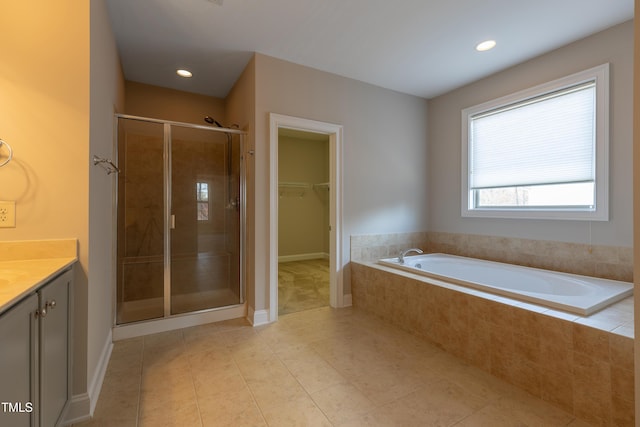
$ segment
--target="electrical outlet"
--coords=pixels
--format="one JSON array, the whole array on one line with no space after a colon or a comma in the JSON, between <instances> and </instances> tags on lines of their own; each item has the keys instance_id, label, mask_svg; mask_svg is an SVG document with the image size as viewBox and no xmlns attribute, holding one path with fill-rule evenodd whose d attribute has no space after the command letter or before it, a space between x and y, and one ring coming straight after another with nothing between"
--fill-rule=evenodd
<instances>
[{"instance_id":1,"label":"electrical outlet","mask_svg":"<svg viewBox=\"0 0 640 427\"><path fill-rule=\"evenodd\" d=\"M15 201L0 201L0 228L16 228L15 207Z\"/></svg>"}]
</instances>

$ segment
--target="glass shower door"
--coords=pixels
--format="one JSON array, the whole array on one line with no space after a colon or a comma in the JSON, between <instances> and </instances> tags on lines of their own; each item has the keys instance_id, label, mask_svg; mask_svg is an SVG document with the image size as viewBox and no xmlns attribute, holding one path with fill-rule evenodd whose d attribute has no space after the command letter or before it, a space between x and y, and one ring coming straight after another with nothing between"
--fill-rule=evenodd
<instances>
[{"instance_id":1,"label":"glass shower door","mask_svg":"<svg viewBox=\"0 0 640 427\"><path fill-rule=\"evenodd\" d=\"M243 303L242 250L241 238L244 211L240 203L244 189L242 177L242 133L235 130L224 131L213 128L128 116L118 118L118 194L116 324L123 324L230 306Z\"/></svg>"},{"instance_id":2,"label":"glass shower door","mask_svg":"<svg viewBox=\"0 0 640 427\"><path fill-rule=\"evenodd\" d=\"M117 307L116 320L119 324L164 317L164 194L163 190L164 174L164 129L163 124L135 120L118 120L118 163L120 170L118 176L117 243Z\"/></svg>"},{"instance_id":3,"label":"glass shower door","mask_svg":"<svg viewBox=\"0 0 640 427\"><path fill-rule=\"evenodd\" d=\"M240 235L239 184L239 160L240 146L238 137L228 133L171 125L171 180L170 227L171 315L226 306L240 303L239 244Z\"/></svg>"}]
</instances>

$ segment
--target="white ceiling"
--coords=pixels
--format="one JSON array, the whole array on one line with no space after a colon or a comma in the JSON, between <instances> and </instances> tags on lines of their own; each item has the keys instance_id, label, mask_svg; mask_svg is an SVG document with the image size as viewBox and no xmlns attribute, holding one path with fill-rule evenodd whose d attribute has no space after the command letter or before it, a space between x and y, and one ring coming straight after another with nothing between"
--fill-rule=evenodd
<instances>
[{"instance_id":1,"label":"white ceiling","mask_svg":"<svg viewBox=\"0 0 640 427\"><path fill-rule=\"evenodd\" d=\"M359 80L386 88L427 98L433 97L632 18L634 5L632 0L353 0L106 0L126 79L224 98L252 56L256 52ZM483 53L474 50L477 43L489 38L497 40L497 48ZM190 80L176 77L176 68L187 68L195 74Z\"/></svg>"}]
</instances>

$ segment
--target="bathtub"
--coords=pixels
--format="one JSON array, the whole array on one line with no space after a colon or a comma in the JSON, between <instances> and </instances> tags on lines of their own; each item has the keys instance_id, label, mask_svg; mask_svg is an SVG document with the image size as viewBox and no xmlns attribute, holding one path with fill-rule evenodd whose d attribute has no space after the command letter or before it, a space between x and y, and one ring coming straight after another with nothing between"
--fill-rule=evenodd
<instances>
[{"instance_id":1,"label":"bathtub","mask_svg":"<svg viewBox=\"0 0 640 427\"><path fill-rule=\"evenodd\" d=\"M633 294L633 284L625 282L551 271L502 263L444 254L425 254L405 257L405 264L400 264L397 257L378 260L379 264L396 268L425 276L511 298L577 314L587 316Z\"/></svg>"}]
</instances>

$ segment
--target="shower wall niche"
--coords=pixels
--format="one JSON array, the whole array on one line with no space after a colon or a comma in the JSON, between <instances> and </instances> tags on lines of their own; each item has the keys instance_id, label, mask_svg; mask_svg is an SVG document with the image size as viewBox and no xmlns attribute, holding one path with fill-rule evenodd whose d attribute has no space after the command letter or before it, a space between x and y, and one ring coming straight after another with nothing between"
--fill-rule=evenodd
<instances>
[{"instance_id":1,"label":"shower wall niche","mask_svg":"<svg viewBox=\"0 0 640 427\"><path fill-rule=\"evenodd\" d=\"M121 171L118 177L118 210L116 316L117 324L168 317L179 314L230 306L243 303L242 235L244 212L242 153L242 132L127 116L118 116L118 161Z\"/></svg>"}]
</instances>

